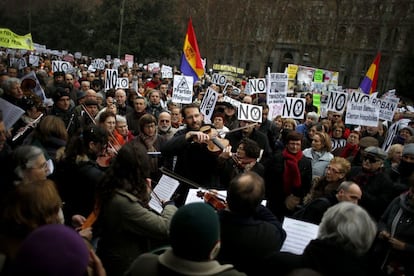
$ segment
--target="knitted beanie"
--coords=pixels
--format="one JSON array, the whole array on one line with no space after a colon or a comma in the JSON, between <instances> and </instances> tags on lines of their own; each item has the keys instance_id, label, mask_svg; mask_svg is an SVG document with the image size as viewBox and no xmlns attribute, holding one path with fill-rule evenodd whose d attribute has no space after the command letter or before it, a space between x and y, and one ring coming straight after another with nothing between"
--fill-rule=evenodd
<instances>
[{"instance_id":1,"label":"knitted beanie","mask_svg":"<svg viewBox=\"0 0 414 276\"><path fill-rule=\"evenodd\" d=\"M218 252L216 250L220 240L220 227L218 215L212 207L205 203L197 202L185 205L179 208L172 218L170 229L170 240L173 251L176 256L193 261L205 261L214 259Z\"/></svg>"},{"instance_id":2,"label":"knitted beanie","mask_svg":"<svg viewBox=\"0 0 414 276\"><path fill-rule=\"evenodd\" d=\"M89 251L85 242L79 234L74 230L67 226L59 224L48 224L40 227L34 230L23 242L20 249L17 254L12 275L32 275L55 276L84 276L87 270L89 259Z\"/></svg>"}]
</instances>

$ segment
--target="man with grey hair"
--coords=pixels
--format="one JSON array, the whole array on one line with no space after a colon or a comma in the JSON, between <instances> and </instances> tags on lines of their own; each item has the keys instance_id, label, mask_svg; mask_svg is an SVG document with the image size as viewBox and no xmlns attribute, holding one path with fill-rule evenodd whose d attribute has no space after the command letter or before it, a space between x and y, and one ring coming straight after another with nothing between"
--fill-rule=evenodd
<instances>
[{"instance_id":1,"label":"man with grey hair","mask_svg":"<svg viewBox=\"0 0 414 276\"><path fill-rule=\"evenodd\" d=\"M362 196L362 192L359 186L355 183L351 181L344 181L339 185L337 190L332 194L328 196L317 198L308 203L293 215L294 218L304 221L316 224L320 223L325 212L328 208L340 202L347 201L357 204Z\"/></svg>"},{"instance_id":2,"label":"man with grey hair","mask_svg":"<svg viewBox=\"0 0 414 276\"><path fill-rule=\"evenodd\" d=\"M172 128L171 121L171 114L167 111L163 111L159 114L158 121L158 133L162 136L166 137L167 141L168 140L173 137L177 130L176 128Z\"/></svg>"},{"instance_id":3,"label":"man with grey hair","mask_svg":"<svg viewBox=\"0 0 414 276\"><path fill-rule=\"evenodd\" d=\"M375 222L364 208L350 202L341 202L329 208L324 214L320 224L317 238L311 241L306 247L301 255L285 252L276 253L271 259L271 270L276 269L281 275L285 275L294 269L307 267L314 270L324 275L337 275L341 276L350 275L381 275L374 272L376 268L371 266L367 261L367 255L373 243L377 233L377 227Z\"/></svg>"},{"instance_id":4,"label":"man with grey hair","mask_svg":"<svg viewBox=\"0 0 414 276\"><path fill-rule=\"evenodd\" d=\"M319 115L315 112L309 112L306 114L306 118L304 122L300 124L296 127L296 131L304 135L305 136L307 135L308 131L313 125L317 123L319 119Z\"/></svg>"}]
</instances>

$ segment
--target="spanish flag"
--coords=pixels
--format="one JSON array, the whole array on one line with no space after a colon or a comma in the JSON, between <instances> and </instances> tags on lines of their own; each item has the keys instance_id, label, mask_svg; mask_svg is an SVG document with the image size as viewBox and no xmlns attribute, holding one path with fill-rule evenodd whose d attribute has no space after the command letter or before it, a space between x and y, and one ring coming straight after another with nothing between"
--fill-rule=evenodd
<instances>
[{"instance_id":1,"label":"spanish flag","mask_svg":"<svg viewBox=\"0 0 414 276\"><path fill-rule=\"evenodd\" d=\"M379 68L379 64L381 57L381 53L379 52L378 51L377 55L372 63L369 68L366 74L359 87L362 91L363 93L367 94L371 94L375 92L377 92L376 89L378 76Z\"/></svg>"},{"instance_id":2,"label":"spanish flag","mask_svg":"<svg viewBox=\"0 0 414 276\"><path fill-rule=\"evenodd\" d=\"M204 73L204 67L202 63L201 56L198 47L196 36L193 27L192 23L192 19L190 17L188 24L187 32L184 43L182 56L181 61L180 69L183 74L187 76L193 76L194 82L200 78Z\"/></svg>"}]
</instances>

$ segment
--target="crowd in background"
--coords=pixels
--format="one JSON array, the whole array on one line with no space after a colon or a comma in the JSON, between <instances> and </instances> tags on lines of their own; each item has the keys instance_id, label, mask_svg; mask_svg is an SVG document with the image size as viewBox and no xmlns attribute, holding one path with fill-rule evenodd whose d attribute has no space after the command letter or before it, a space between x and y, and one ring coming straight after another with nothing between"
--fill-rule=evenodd
<instances>
[{"instance_id":1,"label":"crowd in background","mask_svg":"<svg viewBox=\"0 0 414 276\"><path fill-rule=\"evenodd\" d=\"M310 270L321 275L414 275L414 266L410 261L414 251L413 222L414 214L414 121L407 120L411 115L401 102L393 122L379 122L377 127L346 125L343 114L330 111L323 118L310 92L305 95L306 109L303 121L280 117L270 118L265 94L246 95L246 80L231 82L237 88L224 94L224 87L211 83L208 75L193 84L193 103L184 105L172 102L172 79L161 78L161 72L148 72L136 64L129 68L125 64L118 67L119 75L129 79L131 88L136 81L136 88L104 90L104 71L92 69L88 64L75 64L73 72L51 72L51 60L44 59L39 67L17 68L5 58L0 62L1 99L24 110L24 114L8 129L5 109L0 120L0 164L2 168L0 186L0 251L5 257L0 275L19 275L28 271L51 275L115 275L190 275L197 271L198 275L261 275L274 274L289 275L295 271ZM280 251L287 234L282 227L285 216L319 224L319 236L309 244L301 256ZM152 192L163 175L162 168L170 170L179 176L180 184L172 198L157 198L163 210L159 214L149 207L150 198L159 197ZM227 190L227 196L223 209L209 202L186 204L186 199L193 182L215 197L214 190ZM224 95L240 102L262 106L262 123L238 119L236 106L223 100ZM206 124L199 108L208 87L220 93L210 122ZM388 128L399 120L403 120L387 152L382 149ZM43 89L45 98L37 93L37 81ZM44 245L50 250L40 250Z\"/></svg>"}]
</instances>

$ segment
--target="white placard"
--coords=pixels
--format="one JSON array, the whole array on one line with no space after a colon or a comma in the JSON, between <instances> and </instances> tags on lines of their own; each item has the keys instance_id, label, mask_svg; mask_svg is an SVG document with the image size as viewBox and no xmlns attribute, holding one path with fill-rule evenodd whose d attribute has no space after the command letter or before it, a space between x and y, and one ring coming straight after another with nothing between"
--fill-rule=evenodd
<instances>
[{"instance_id":1,"label":"white placard","mask_svg":"<svg viewBox=\"0 0 414 276\"><path fill-rule=\"evenodd\" d=\"M249 94L264 93L266 93L267 89L266 83L266 79L264 78L258 78L254 79L249 79L248 85L249 83Z\"/></svg>"},{"instance_id":2,"label":"white placard","mask_svg":"<svg viewBox=\"0 0 414 276\"><path fill-rule=\"evenodd\" d=\"M372 99L371 103L375 106L379 106L379 119L392 122L394 117L394 115L397 109L398 105L400 99L395 97L387 97L384 99L372 98Z\"/></svg>"},{"instance_id":3,"label":"white placard","mask_svg":"<svg viewBox=\"0 0 414 276\"><path fill-rule=\"evenodd\" d=\"M72 70L72 66L69 62L63 61L58 61L54 60L53 62L52 60L52 72L62 72L62 71L66 73Z\"/></svg>"},{"instance_id":4,"label":"white placard","mask_svg":"<svg viewBox=\"0 0 414 276\"><path fill-rule=\"evenodd\" d=\"M32 66L36 66L37 68L39 65L39 56L33 55L29 55L29 62Z\"/></svg>"},{"instance_id":5,"label":"white placard","mask_svg":"<svg viewBox=\"0 0 414 276\"><path fill-rule=\"evenodd\" d=\"M338 91L331 91L329 94L328 99L327 106L326 104L327 111L331 111L336 112L342 114L347 106L347 102L348 94L344 92Z\"/></svg>"},{"instance_id":6,"label":"white placard","mask_svg":"<svg viewBox=\"0 0 414 276\"><path fill-rule=\"evenodd\" d=\"M238 109L238 120L248 121L253 122L257 122L261 123L262 121L262 106L240 103L240 105Z\"/></svg>"},{"instance_id":7,"label":"white placard","mask_svg":"<svg viewBox=\"0 0 414 276\"><path fill-rule=\"evenodd\" d=\"M208 88L206 92L200 105L200 110L201 112L204 116L204 120L209 122L214 111L215 106L218 98L218 93L213 89L209 87Z\"/></svg>"},{"instance_id":8,"label":"white placard","mask_svg":"<svg viewBox=\"0 0 414 276\"><path fill-rule=\"evenodd\" d=\"M304 98L300 98L286 97L285 102L283 106L282 116L283 118L304 119L304 117L306 101Z\"/></svg>"},{"instance_id":9,"label":"white placard","mask_svg":"<svg viewBox=\"0 0 414 276\"><path fill-rule=\"evenodd\" d=\"M114 89L116 89L118 81L118 71L115 69L106 69L105 72L105 90Z\"/></svg>"},{"instance_id":10,"label":"white placard","mask_svg":"<svg viewBox=\"0 0 414 276\"><path fill-rule=\"evenodd\" d=\"M270 94L282 92L287 92L288 88L288 74L284 73L271 73L269 74L268 75L268 81L267 88L268 94Z\"/></svg>"},{"instance_id":11,"label":"white placard","mask_svg":"<svg viewBox=\"0 0 414 276\"><path fill-rule=\"evenodd\" d=\"M91 64L94 69L99 70L103 70L105 69L106 61L103 59L94 59Z\"/></svg>"},{"instance_id":12,"label":"white placard","mask_svg":"<svg viewBox=\"0 0 414 276\"><path fill-rule=\"evenodd\" d=\"M225 75L221 75L217 73L214 73L212 76L211 82L218 85L223 86L225 86L227 82L227 77Z\"/></svg>"},{"instance_id":13,"label":"white placard","mask_svg":"<svg viewBox=\"0 0 414 276\"><path fill-rule=\"evenodd\" d=\"M191 76L178 75L174 75L173 86L172 101L175 103L179 103L188 104L192 102L193 82L193 77Z\"/></svg>"},{"instance_id":14,"label":"white placard","mask_svg":"<svg viewBox=\"0 0 414 276\"><path fill-rule=\"evenodd\" d=\"M371 100L369 96L358 92L353 92L350 96L347 103L347 111L345 117L345 124L349 124L365 126L378 126L379 114L379 107L371 104Z\"/></svg>"},{"instance_id":15,"label":"white placard","mask_svg":"<svg viewBox=\"0 0 414 276\"><path fill-rule=\"evenodd\" d=\"M172 79L173 77L173 68L171 66L163 65L162 64L161 71L162 78L167 78Z\"/></svg>"},{"instance_id":16,"label":"white placard","mask_svg":"<svg viewBox=\"0 0 414 276\"><path fill-rule=\"evenodd\" d=\"M117 85L117 87L115 88L128 89L129 87L129 79L127 78L118 78Z\"/></svg>"}]
</instances>

